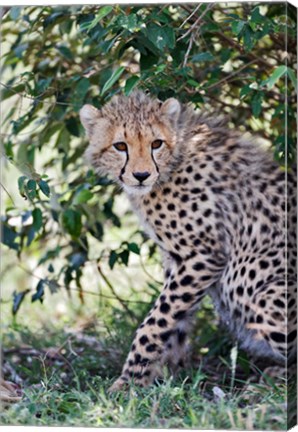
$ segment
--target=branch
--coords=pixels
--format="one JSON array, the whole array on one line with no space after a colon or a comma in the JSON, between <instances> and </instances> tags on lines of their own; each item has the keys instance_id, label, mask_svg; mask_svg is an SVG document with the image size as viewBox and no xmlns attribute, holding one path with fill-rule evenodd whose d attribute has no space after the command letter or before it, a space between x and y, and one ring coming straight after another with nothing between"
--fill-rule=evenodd
<instances>
[{"instance_id":1,"label":"branch","mask_svg":"<svg viewBox=\"0 0 298 432\"><path fill-rule=\"evenodd\" d=\"M20 93L14 90L12 86L9 86L1 82L0 81L0 85L4 87L10 91L14 94L19 96L25 98L29 99L36 103L40 103L44 104L55 105L74 106L74 104L72 104L61 102L57 102L59 101L52 102L41 100L37 97L33 97L25 93ZM54 96L54 93L53 95L49 95L49 97Z\"/></svg>"},{"instance_id":2,"label":"branch","mask_svg":"<svg viewBox=\"0 0 298 432\"><path fill-rule=\"evenodd\" d=\"M254 59L249 62L245 64L232 73L222 79L211 85L206 88L205 90L209 90L216 87L224 82L225 82L229 80L240 73L241 71L245 69L252 64L255 63L255 59Z\"/></svg>"},{"instance_id":3,"label":"branch","mask_svg":"<svg viewBox=\"0 0 298 432\"><path fill-rule=\"evenodd\" d=\"M16 207L15 203L12 197L6 188L2 183L0 183L2 187L8 196L15 207Z\"/></svg>"},{"instance_id":4,"label":"branch","mask_svg":"<svg viewBox=\"0 0 298 432\"><path fill-rule=\"evenodd\" d=\"M118 300L123 306L123 303L129 303L144 304L148 304L150 303L144 301L138 300L128 300L120 298L118 295L114 297L106 295L101 293L99 294L95 292L86 290L84 290L84 294L89 294L94 296L98 296L100 295L101 297L113 300ZM23 267L21 264L17 264L18 267L26 273L36 279L40 280L44 280L45 279L37 275L33 272ZM80 290L74 287L68 287L64 285L60 284L56 284L58 288L62 288L73 291L77 292ZM3 299L0 300L3 302Z\"/></svg>"},{"instance_id":5,"label":"branch","mask_svg":"<svg viewBox=\"0 0 298 432\"><path fill-rule=\"evenodd\" d=\"M201 6L202 4L203 3L199 3L199 4L194 10L183 22L179 27L179 28L183 28L186 23L188 22Z\"/></svg>"},{"instance_id":6,"label":"branch","mask_svg":"<svg viewBox=\"0 0 298 432\"><path fill-rule=\"evenodd\" d=\"M97 267L98 271L102 278L110 289L113 294L115 297L127 312L134 321L136 321L136 317L133 313L118 295L114 289L114 288L111 283L105 275L102 270L98 262Z\"/></svg>"},{"instance_id":7,"label":"branch","mask_svg":"<svg viewBox=\"0 0 298 432\"><path fill-rule=\"evenodd\" d=\"M177 39L177 42L183 39L187 36L196 28L199 23L203 18L209 10L215 6L215 4L209 3L205 10L197 19L186 32L182 36Z\"/></svg>"}]
</instances>

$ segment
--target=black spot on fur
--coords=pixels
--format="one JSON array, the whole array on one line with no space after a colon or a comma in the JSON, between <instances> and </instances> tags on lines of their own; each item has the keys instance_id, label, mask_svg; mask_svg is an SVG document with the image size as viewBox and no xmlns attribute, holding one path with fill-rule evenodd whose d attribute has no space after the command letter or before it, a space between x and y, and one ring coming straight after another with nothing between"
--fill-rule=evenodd
<instances>
[{"instance_id":1,"label":"black spot on fur","mask_svg":"<svg viewBox=\"0 0 298 432\"><path fill-rule=\"evenodd\" d=\"M167 321L163 318L162 318L157 321L157 325L162 328L168 327L167 326Z\"/></svg>"},{"instance_id":2,"label":"black spot on fur","mask_svg":"<svg viewBox=\"0 0 298 432\"><path fill-rule=\"evenodd\" d=\"M175 220L172 220L170 223L171 228L175 229L177 226L177 224Z\"/></svg>"},{"instance_id":3,"label":"black spot on fur","mask_svg":"<svg viewBox=\"0 0 298 432\"><path fill-rule=\"evenodd\" d=\"M192 301L193 297L193 295L189 293L184 293L181 297L182 301L186 303L188 303Z\"/></svg>"},{"instance_id":4,"label":"black spot on fur","mask_svg":"<svg viewBox=\"0 0 298 432\"><path fill-rule=\"evenodd\" d=\"M198 181L202 179L202 178L201 174L197 173L194 175L194 180Z\"/></svg>"},{"instance_id":5,"label":"black spot on fur","mask_svg":"<svg viewBox=\"0 0 298 432\"><path fill-rule=\"evenodd\" d=\"M237 289L237 293L239 296L243 296L244 290L245 289L241 286L238 286Z\"/></svg>"},{"instance_id":6,"label":"black spot on fur","mask_svg":"<svg viewBox=\"0 0 298 432\"><path fill-rule=\"evenodd\" d=\"M286 341L285 335L283 333L277 332L271 332L270 335L271 337L275 342L282 343Z\"/></svg>"},{"instance_id":7,"label":"black spot on fur","mask_svg":"<svg viewBox=\"0 0 298 432\"><path fill-rule=\"evenodd\" d=\"M256 274L255 270L251 269L249 272L249 278L252 280L254 280L256 276Z\"/></svg>"},{"instance_id":8,"label":"black spot on fur","mask_svg":"<svg viewBox=\"0 0 298 432\"><path fill-rule=\"evenodd\" d=\"M159 308L161 313L167 314L170 310L170 305L167 303L163 303L159 306L161 307Z\"/></svg>"},{"instance_id":9,"label":"black spot on fur","mask_svg":"<svg viewBox=\"0 0 298 432\"><path fill-rule=\"evenodd\" d=\"M259 263L261 269L266 269L270 266L269 265L268 261L263 260L262 259Z\"/></svg>"},{"instance_id":10,"label":"black spot on fur","mask_svg":"<svg viewBox=\"0 0 298 432\"><path fill-rule=\"evenodd\" d=\"M148 337L145 335L143 335L139 340L140 344L143 345L147 344L149 341Z\"/></svg>"},{"instance_id":11,"label":"black spot on fur","mask_svg":"<svg viewBox=\"0 0 298 432\"><path fill-rule=\"evenodd\" d=\"M297 335L297 332L298 331L294 330L290 333L289 333L288 337L287 341L288 339L288 343L290 343L294 341L296 339Z\"/></svg>"},{"instance_id":12,"label":"black spot on fur","mask_svg":"<svg viewBox=\"0 0 298 432\"><path fill-rule=\"evenodd\" d=\"M169 338L170 338L172 334L172 330L169 330L160 334L160 338L163 342L167 342Z\"/></svg>"},{"instance_id":13,"label":"black spot on fur","mask_svg":"<svg viewBox=\"0 0 298 432\"><path fill-rule=\"evenodd\" d=\"M193 277L190 275L185 275L187 276L183 276L185 277L181 279L180 283L182 286L186 286L191 284L193 281Z\"/></svg>"},{"instance_id":14,"label":"black spot on fur","mask_svg":"<svg viewBox=\"0 0 298 432\"><path fill-rule=\"evenodd\" d=\"M276 299L273 301L274 305L275 305L280 308L285 308L285 305L283 301L279 299Z\"/></svg>"},{"instance_id":15,"label":"black spot on fur","mask_svg":"<svg viewBox=\"0 0 298 432\"><path fill-rule=\"evenodd\" d=\"M185 318L186 316L186 311L179 311L177 312L173 315L173 318L176 320L181 320Z\"/></svg>"},{"instance_id":16,"label":"black spot on fur","mask_svg":"<svg viewBox=\"0 0 298 432\"><path fill-rule=\"evenodd\" d=\"M152 352L156 351L157 346L154 342L153 344L150 344L146 346L146 351L148 352Z\"/></svg>"},{"instance_id":17,"label":"black spot on fur","mask_svg":"<svg viewBox=\"0 0 298 432\"><path fill-rule=\"evenodd\" d=\"M177 289L178 285L176 281L172 281L169 286L169 288L172 292L173 291Z\"/></svg>"},{"instance_id":18,"label":"black spot on fur","mask_svg":"<svg viewBox=\"0 0 298 432\"><path fill-rule=\"evenodd\" d=\"M205 264L203 262L199 262L195 264L192 267L193 269L197 271L201 271L201 270L205 269Z\"/></svg>"}]
</instances>

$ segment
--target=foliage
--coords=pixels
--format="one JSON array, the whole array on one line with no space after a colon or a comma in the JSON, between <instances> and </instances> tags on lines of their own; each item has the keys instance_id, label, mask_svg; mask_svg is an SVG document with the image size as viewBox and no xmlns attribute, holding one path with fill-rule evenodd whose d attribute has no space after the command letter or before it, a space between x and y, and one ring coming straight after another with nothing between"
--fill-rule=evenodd
<instances>
[{"instance_id":1,"label":"foliage","mask_svg":"<svg viewBox=\"0 0 298 432\"><path fill-rule=\"evenodd\" d=\"M146 259L155 260L155 248L140 232L131 228L132 220L118 189L106 178L98 178L84 165L83 154L87 143L77 114L83 104L90 103L99 107L120 91L128 95L134 88L141 88L162 99L174 96L183 102L192 102L195 106L216 114L226 114L229 119L229 126L252 132L271 142L275 156L283 163L294 159L295 128L296 48L296 17L294 8L285 3L230 3L205 4L112 6L14 7L7 9L2 20L3 54L2 66L3 140L2 156L6 161L9 183L3 186L8 193L5 211L2 217L2 241L6 247L12 249L27 272L42 274L33 286L27 286L22 290L13 290L13 314L17 313L24 299L31 295L32 302L42 302L48 291L54 293L61 289L78 291L81 302L88 287L81 284L86 267L91 263L112 294L121 301L106 273L118 266L127 266L135 256L145 251ZM109 232L117 233L122 232L117 245L109 243ZM17 182L21 201L12 196L11 182ZM156 292L159 285L154 282L148 293L148 301ZM121 305L131 311L133 307L122 301ZM123 238L123 227L127 232ZM287 34L287 54L285 42Z\"/></svg>"}]
</instances>

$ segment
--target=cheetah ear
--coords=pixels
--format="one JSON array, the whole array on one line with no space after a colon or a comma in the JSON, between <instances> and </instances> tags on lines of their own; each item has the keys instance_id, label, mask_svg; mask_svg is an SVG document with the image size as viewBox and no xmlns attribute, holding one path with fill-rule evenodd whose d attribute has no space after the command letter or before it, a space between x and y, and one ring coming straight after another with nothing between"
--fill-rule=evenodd
<instances>
[{"instance_id":1,"label":"cheetah ear","mask_svg":"<svg viewBox=\"0 0 298 432\"><path fill-rule=\"evenodd\" d=\"M167 116L169 120L175 123L177 122L181 111L181 106L178 100L174 98L168 98L162 105L161 110L163 114Z\"/></svg>"},{"instance_id":2,"label":"cheetah ear","mask_svg":"<svg viewBox=\"0 0 298 432\"><path fill-rule=\"evenodd\" d=\"M81 122L84 127L86 131L88 136L91 136L94 125L99 118L101 118L101 112L96 108L88 104L85 104L81 109L79 113Z\"/></svg>"}]
</instances>

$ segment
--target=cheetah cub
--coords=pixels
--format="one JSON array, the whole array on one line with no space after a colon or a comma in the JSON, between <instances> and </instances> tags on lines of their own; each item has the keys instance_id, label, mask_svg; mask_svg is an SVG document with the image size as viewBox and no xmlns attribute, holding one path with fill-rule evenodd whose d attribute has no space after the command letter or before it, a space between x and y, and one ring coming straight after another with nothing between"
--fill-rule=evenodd
<instances>
[{"instance_id":1,"label":"cheetah cub","mask_svg":"<svg viewBox=\"0 0 298 432\"><path fill-rule=\"evenodd\" d=\"M127 194L147 233L160 247L164 260L165 283L161 294L137 331L121 375L109 390L119 390L131 380L142 386L150 385L161 374L162 366L166 364L174 369L182 364L190 322L203 297L210 294L221 319L238 339L242 347L255 355L265 357L281 364L295 355L295 261L295 227L286 239L285 222L285 205L296 209L294 174L288 173L288 198L285 203L284 195L286 174L273 159L270 153L260 148L253 142L194 111L192 107L180 104L174 97L163 102L140 92L134 92L129 97L117 96L99 110L87 104L80 111L81 121L86 131L90 144L86 152L86 158L98 173L111 175ZM285 256L286 243L290 254L286 262ZM290 213L291 222L295 220L295 215Z\"/></svg>"}]
</instances>

